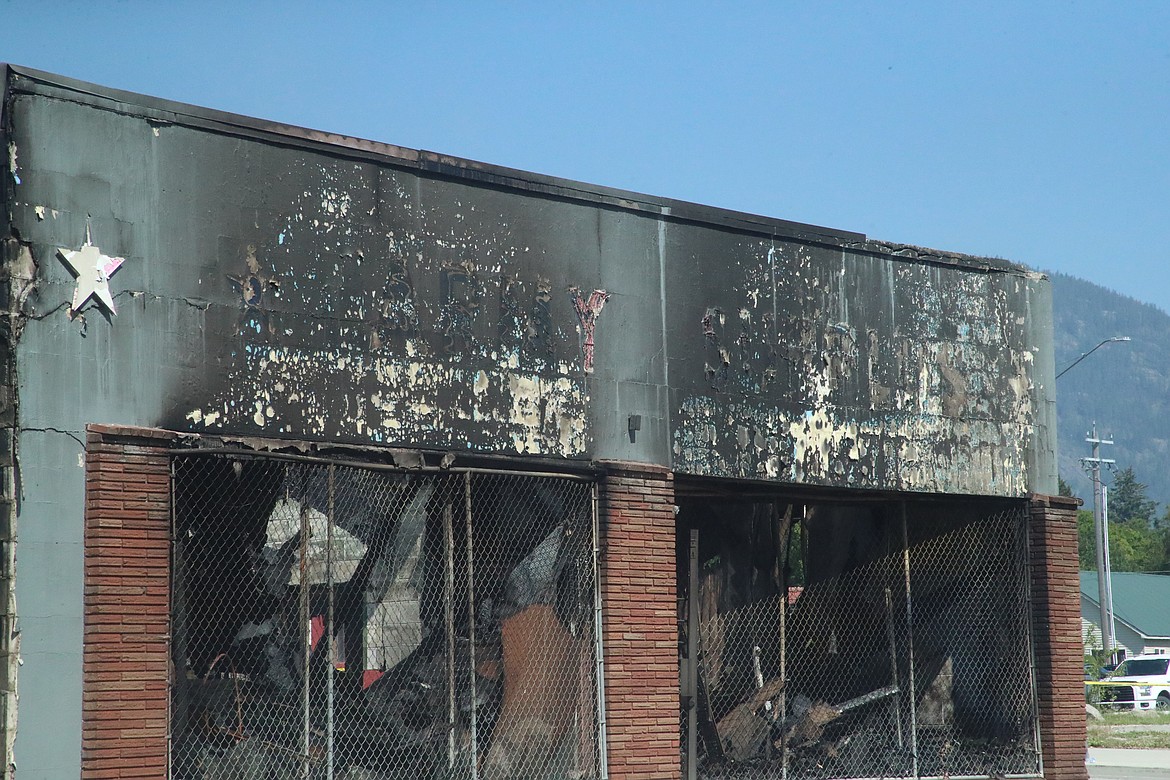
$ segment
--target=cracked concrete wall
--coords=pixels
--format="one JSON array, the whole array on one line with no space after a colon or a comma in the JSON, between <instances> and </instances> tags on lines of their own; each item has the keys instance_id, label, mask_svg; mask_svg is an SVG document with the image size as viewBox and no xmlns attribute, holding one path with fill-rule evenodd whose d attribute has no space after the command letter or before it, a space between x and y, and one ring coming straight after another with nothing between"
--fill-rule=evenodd
<instances>
[{"instance_id":1,"label":"cracked concrete wall","mask_svg":"<svg viewBox=\"0 0 1170 780\"><path fill-rule=\"evenodd\" d=\"M669 203L531 176L514 188L515 175L468 163L426 170L420 154L383 155L371 144L327 146L313 133L298 137L244 132L242 122L197 118L182 106L57 86L17 75L8 106L11 132L7 170L9 236L29 258L33 285L22 286L15 351L22 503L18 596L23 643L21 726L15 747L23 772L32 776L75 776L80 742L82 580L83 428L89 422L163 427L177 430L575 460L606 459L658 464L680 473L828 486L1012 496L1054 491L1051 413L1052 361L1047 280L1008 264L889 246L823 230L815 241L782 223L751 230L679 215ZM55 253L81 248L87 236L108 256L126 259L109 283L119 312L113 317L93 304L70 310L75 281Z\"/></svg>"}]
</instances>

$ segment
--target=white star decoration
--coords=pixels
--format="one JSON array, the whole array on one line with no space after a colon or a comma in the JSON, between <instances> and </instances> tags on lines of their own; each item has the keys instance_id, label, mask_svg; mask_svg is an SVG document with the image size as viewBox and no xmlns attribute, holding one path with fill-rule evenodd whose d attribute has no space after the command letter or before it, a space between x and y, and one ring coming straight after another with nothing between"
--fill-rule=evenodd
<instances>
[{"instance_id":1,"label":"white star decoration","mask_svg":"<svg viewBox=\"0 0 1170 780\"><path fill-rule=\"evenodd\" d=\"M88 238L86 244L76 251L59 248L58 255L75 275L77 284L72 303L72 308L75 312L90 299L94 298L112 314L116 315L115 305L109 287L109 280L124 262L124 258L104 256L98 247L89 243Z\"/></svg>"}]
</instances>

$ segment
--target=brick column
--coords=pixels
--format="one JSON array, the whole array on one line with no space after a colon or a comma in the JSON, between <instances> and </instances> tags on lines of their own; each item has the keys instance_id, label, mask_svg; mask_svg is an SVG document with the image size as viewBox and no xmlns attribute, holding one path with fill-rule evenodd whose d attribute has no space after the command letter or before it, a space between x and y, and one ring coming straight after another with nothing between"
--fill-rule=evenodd
<instances>
[{"instance_id":1,"label":"brick column","mask_svg":"<svg viewBox=\"0 0 1170 780\"><path fill-rule=\"evenodd\" d=\"M87 430L85 516L82 778L156 778L168 776L169 677L170 461L167 446L172 436L164 432L90 425Z\"/></svg>"},{"instance_id":2,"label":"brick column","mask_svg":"<svg viewBox=\"0 0 1170 780\"><path fill-rule=\"evenodd\" d=\"M600 464L606 473L601 484L601 582L609 775L616 780L678 779L680 772L679 676L674 499L673 475L663 468L638 464L608 462Z\"/></svg>"},{"instance_id":3,"label":"brick column","mask_svg":"<svg viewBox=\"0 0 1170 780\"><path fill-rule=\"evenodd\" d=\"M1033 632L1037 666L1037 689L1044 776L1049 780L1082 780L1087 777L1085 758L1087 737L1083 677L1083 652L1081 636L1077 519L1079 499L1054 496L1034 495L1031 500L1030 552Z\"/></svg>"}]
</instances>

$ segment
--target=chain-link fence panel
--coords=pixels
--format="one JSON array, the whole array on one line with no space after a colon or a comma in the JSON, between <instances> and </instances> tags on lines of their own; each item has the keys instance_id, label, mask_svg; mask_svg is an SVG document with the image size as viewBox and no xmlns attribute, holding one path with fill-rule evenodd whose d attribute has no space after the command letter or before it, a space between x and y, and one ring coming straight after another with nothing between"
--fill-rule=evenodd
<instances>
[{"instance_id":1,"label":"chain-link fence panel","mask_svg":"<svg viewBox=\"0 0 1170 780\"><path fill-rule=\"evenodd\" d=\"M586 778L598 776L594 521L591 484L576 479L495 473L410 472L239 455L196 454L175 458L175 525L173 611L172 778L346 778Z\"/></svg>"},{"instance_id":2,"label":"chain-link fence panel","mask_svg":"<svg viewBox=\"0 0 1170 780\"><path fill-rule=\"evenodd\" d=\"M311 486L289 477L284 463L218 459L178 460L174 475L175 512L172 602L172 773L179 778L247 777L263 768L276 778L298 778L306 756L321 749L320 735L308 730L306 688L309 654L306 640L312 623L298 585L312 511L303 500Z\"/></svg>"},{"instance_id":3,"label":"chain-link fence panel","mask_svg":"<svg viewBox=\"0 0 1170 780\"><path fill-rule=\"evenodd\" d=\"M690 544L679 544L683 763L688 776L711 778L835 778L1001 776L1037 774L1039 768L1027 600L1025 514L1014 507L1005 511L923 508L904 513L901 504L823 505L695 500L682 503L680 534L692 534Z\"/></svg>"},{"instance_id":4,"label":"chain-link fence panel","mask_svg":"<svg viewBox=\"0 0 1170 780\"><path fill-rule=\"evenodd\" d=\"M483 776L493 778L553 778L594 776L598 765L595 630L592 515L589 494L573 483L548 480L534 486L529 480L505 475L474 474L468 476L468 493L475 521L471 527L467 576L472 585L467 605L476 670L474 697L485 703L478 710L475 738L480 744Z\"/></svg>"},{"instance_id":5,"label":"chain-link fence panel","mask_svg":"<svg viewBox=\"0 0 1170 780\"><path fill-rule=\"evenodd\" d=\"M912 599L915 675L919 698L916 710L918 764L920 773L929 776L1003 776L1037 774L1039 765L1028 596L1027 513L1022 507L984 514L959 506L945 512L914 512L908 518L909 566Z\"/></svg>"}]
</instances>

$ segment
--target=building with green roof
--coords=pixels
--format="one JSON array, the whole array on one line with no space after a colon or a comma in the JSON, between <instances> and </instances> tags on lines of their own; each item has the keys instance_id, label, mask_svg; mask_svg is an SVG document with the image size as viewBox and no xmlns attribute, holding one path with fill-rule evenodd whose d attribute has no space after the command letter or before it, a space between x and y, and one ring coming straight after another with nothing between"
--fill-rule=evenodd
<instances>
[{"instance_id":1,"label":"building with green roof","mask_svg":"<svg viewBox=\"0 0 1170 780\"><path fill-rule=\"evenodd\" d=\"M1119 648L1125 650L1126 655L1143 654L1170 654L1170 575L1129 572L1113 572L1112 577L1113 604L1116 642ZM1097 572L1083 570L1080 574L1082 635L1086 651L1101 648L1100 606L1097 596Z\"/></svg>"}]
</instances>

